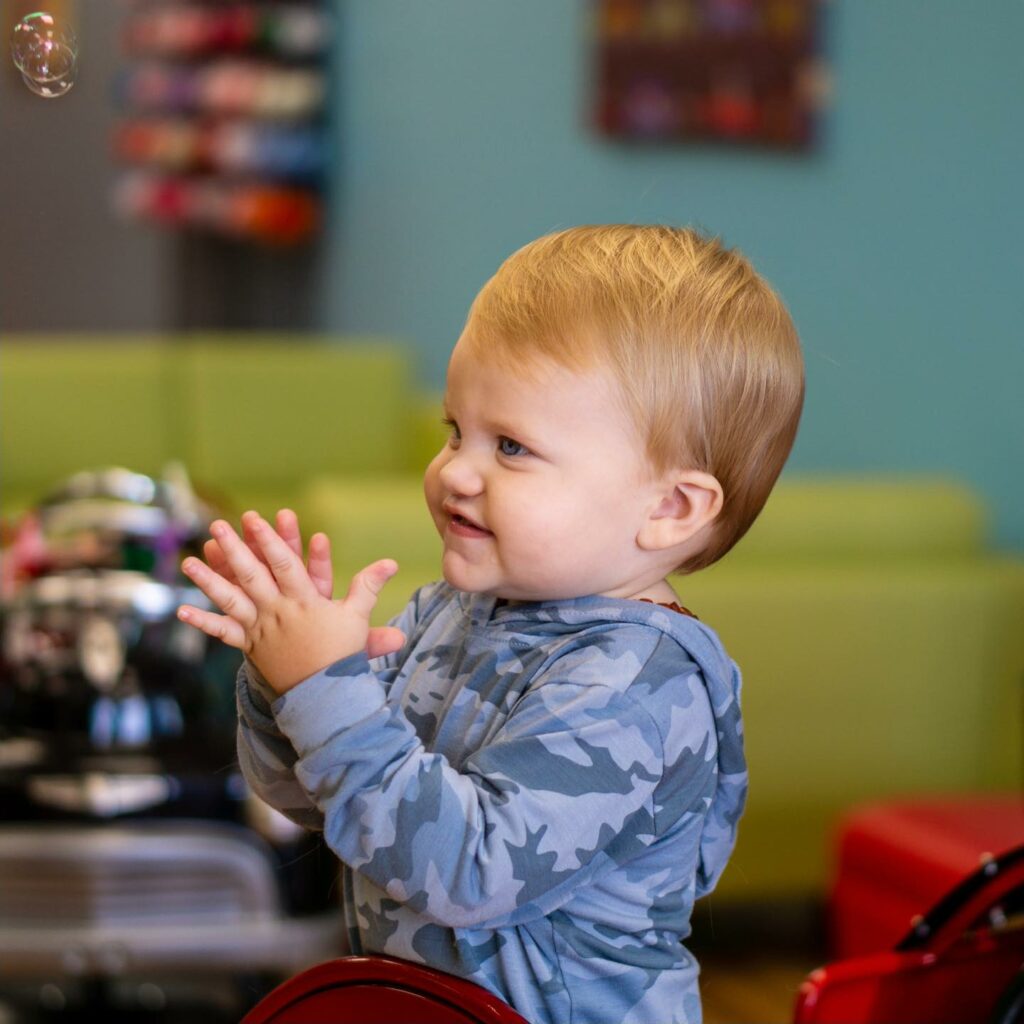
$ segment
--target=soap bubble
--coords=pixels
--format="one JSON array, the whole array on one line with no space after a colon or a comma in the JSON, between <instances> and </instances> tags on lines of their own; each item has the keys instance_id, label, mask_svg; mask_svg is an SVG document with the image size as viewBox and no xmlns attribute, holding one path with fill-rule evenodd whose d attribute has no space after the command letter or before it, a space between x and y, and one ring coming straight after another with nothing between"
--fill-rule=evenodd
<instances>
[{"instance_id":1,"label":"soap bubble","mask_svg":"<svg viewBox=\"0 0 1024 1024\"><path fill-rule=\"evenodd\" d=\"M48 80L37 80L22 72L22 79L27 88L34 93L44 98L56 98L64 95L73 87L75 80L74 71L67 75Z\"/></svg>"},{"instance_id":2,"label":"soap bubble","mask_svg":"<svg viewBox=\"0 0 1024 1024\"><path fill-rule=\"evenodd\" d=\"M66 94L74 84L77 67L77 40L71 29L47 12L35 12L24 17L15 26L11 35L11 56L27 87L36 94L46 98L54 98Z\"/></svg>"}]
</instances>

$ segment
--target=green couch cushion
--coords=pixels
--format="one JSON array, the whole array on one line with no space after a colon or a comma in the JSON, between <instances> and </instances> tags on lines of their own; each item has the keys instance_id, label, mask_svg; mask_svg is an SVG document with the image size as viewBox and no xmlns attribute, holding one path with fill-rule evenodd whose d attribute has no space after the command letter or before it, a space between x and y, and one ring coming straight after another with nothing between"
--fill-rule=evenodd
<instances>
[{"instance_id":1,"label":"green couch cushion","mask_svg":"<svg viewBox=\"0 0 1024 1024\"><path fill-rule=\"evenodd\" d=\"M758 895L788 887L810 890L823 885L829 868L827 839L833 818L844 808L859 802L913 793L999 791L1019 784L1024 738L1020 713L1020 679L1024 658L1024 561L980 555L976 560L935 560L932 564L877 560L860 563L750 565L725 563L677 583L683 603L716 630L743 673L744 728L751 780L749 812L741 826L736 862L726 874L722 892ZM800 826L782 847L775 845L781 820Z\"/></svg>"},{"instance_id":2,"label":"green couch cushion","mask_svg":"<svg viewBox=\"0 0 1024 1024\"><path fill-rule=\"evenodd\" d=\"M400 569L382 592L372 620L377 624L385 622L402 609L415 589L440 576L441 542L426 506L421 478L410 473L387 478L315 478L302 492L299 503L307 516L301 526L306 537L318 530L325 532L331 540L336 589L339 596L346 592L352 575L371 562L384 557L395 558Z\"/></svg>"},{"instance_id":3,"label":"green couch cushion","mask_svg":"<svg viewBox=\"0 0 1024 1024\"><path fill-rule=\"evenodd\" d=\"M208 505L215 515L226 519L238 528L241 515L248 510L255 510L272 524L276 513L283 508L293 509L303 522L305 510L302 502L303 490L300 484L266 488L255 485L242 484L225 487L205 483L196 487L198 494Z\"/></svg>"},{"instance_id":4,"label":"green couch cushion","mask_svg":"<svg viewBox=\"0 0 1024 1024\"><path fill-rule=\"evenodd\" d=\"M751 766L761 797L783 798L797 782L801 799L853 799L889 793L892 785L910 788L1009 785L1017 780L1024 746L1019 715L1006 716L1006 709L1018 706L1019 673L1024 662L1024 631L1014 627L1024 620L1024 562L980 557L976 562L783 568L765 573L742 569L695 577L679 586L682 601L716 631L744 673L744 709Z\"/></svg>"},{"instance_id":5,"label":"green couch cushion","mask_svg":"<svg viewBox=\"0 0 1024 1024\"><path fill-rule=\"evenodd\" d=\"M341 343L304 337L263 339L249 335L238 338L193 338L176 350L175 365L183 400L176 426L186 440L190 469L195 480L227 490L255 484L264 489L284 488L318 474L385 474L406 469L410 461L409 410L412 393L408 355L396 345L381 341L347 340Z\"/></svg>"},{"instance_id":6,"label":"green couch cushion","mask_svg":"<svg viewBox=\"0 0 1024 1024\"><path fill-rule=\"evenodd\" d=\"M438 534L427 509L421 481L417 477L403 475L389 478L365 478L333 479L321 477L312 481L302 494L302 504L315 528L327 532L333 542L335 558L347 564L358 563L364 565L379 558L390 557L401 563L439 565L441 549Z\"/></svg>"},{"instance_id":7,"label":"green couch cushion","mask_svg":"<svg viewBox=\"0 0 1024 1024\"><path fill-rule=\"evenodd\" d=\"M168 349L156 339L45 335L7 336L0 343L0 479L7 494L41 493L65 477L84 468L119 464L144 472L158 472L168 460L183 456L172 430L169 412L173 399L167 384Z\"/></svg>"}]
</instances>

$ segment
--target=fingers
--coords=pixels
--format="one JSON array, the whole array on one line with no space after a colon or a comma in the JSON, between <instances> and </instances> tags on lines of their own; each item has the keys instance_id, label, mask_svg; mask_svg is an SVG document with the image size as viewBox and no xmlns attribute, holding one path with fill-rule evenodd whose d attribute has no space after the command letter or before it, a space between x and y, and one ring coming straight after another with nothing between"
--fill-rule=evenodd
<instances>
[{"instance_id":1,"label":"fingers","mask_svg":"<svg viewBox=\"0 0 1024 1024\"><path fill-rule=\"evenodd\" d=\"M366 567L354 576L344 602L349 608L368 619L377 601L377 597L385 584L398 570L397 562L390 559L382 559Z\"/></svg>"},{"instance_id":2,"label":"fingers","mask_svg":"<svg viewBox=\"0 0 1024 1024\"><path fill-rule=\"evenodd\" d=\"M203 549L204 557L208 565L216 572L231 582L238 583L218 541L213 538L204 542ZM252 529L252 518L257 516L255 512L245 512L241 518L242 532L243 539L256 556L262 560L262 556L258 548Z\"/></svg>"},{"instance_id":3,"label":"fingers","mask_svg":"<svg viewBox=\"0 0 1024 1024\"><path fill-rule=\"evenodd\" d=\"M301 538L295 513L290 510L280 510L277 515L276 520L278 533L301 559L302 553ZM221 549L219 542L215 540L207 540L203 547L204 559L213 570L232 582L237 582L231 569ZM249 510L241 516L242 536L248 546L259 559L264 560L253 529L260 518L257 512Z\"/></svg>"},{"instance_id":4,"label":"fingers","mask_svg":"<svg viewBox=\"0 0 1024 1024\"><path fill-rule=\"evenodd\" d=\"M278 534L301 560L303 554L301 535L296 514L290 509L280 509L276 515L275 520L276 529Z\"/></svg>"},{"instance_id":5,"label":"fingers","mask_svg":"<svg viewBox=\"0 0 1024 1024\"><path fill-rule=\"evenodd\" d=\"M204 633L232 647L244 650L246 637L244 628L232 618L184 604L177 610L177 617L183 622L200 630Z\"/></svg>"},{"instance_id":6,"label":"fingers","mask_svg":"<svg viewBox=\"0 0 1024 1024\"><path fill-rule=\"evenodd\" d=\"M215 572L230 582L235 583L234 575L227 563L219 544L216 540L211 539L204 542L203 549L204 558L209 567Z\"/></svg>"},{"instance_id":7,"label":"fingers","mask_svg":"<svg viewBox=\"0 0 1024 1024\"><path fill-rule=\"evenodd\" d=\"M317 590L324 598L331 599L333 592L333 571L330 543L325 534L317 533L310 539L307 570ZM290 509L278 510L275 519L275 528L279 536L301 561L303 555L302 539L297 515ZM208 565L217 573L235 584L237 580L217 540L209 540L204 543L203 554ZM258 524L263 521L257 512L250 510L241 516L242 537L257 558L265 563L266 559L257 538Z\"/></svg>"},{"instance_id":8,"label":"fingers","mask_svg":"<svg viewBox=\"0 0 1024 1024\"><path fill-rule=\"evenodd\" d=\"M223 613L236 621L243 629L254 624L257 617L256 607L245 592L238 586L216 572L197 558L189 557L182 563L182 571Z\"/></svg>"},{"instance_id":9,"label":"fingers","mask_svg":"<svg viewBox=\"0 0 1024 1024\"><path fill-rule=\"evenodd\" d=\"M281 591L265 565L226 521L217 519L209 527L214 539L220 544L221 551L238 586L255 605L270 603Z\"/></svg>"},{"instance_id":10,"label":"fingers","mask_svg":"<svg viewBox=\"0 0 1024 1024\"><path fill-rule=\"evenodd\" d=\"M319 594L328 599L333 596L333 567L331 561L330 544L328 538L323 533L316 533L310 538L306 569ZM294 511L286 508L278 511L275 520L277 533L294 552L301 561L303 557L303 548L298 518Z\"/></svg>"},{"instance_id":11,"label":"fingers","mask_svg":"<svg viewBox=\"0 0 1024 1024\"><path fill-rule=\"evenodd\" d=\"M259 515L253 511L246 511L241 517L241 534L244 541L256 557L262 559L258 543L254 532L256 523L259 521Z\"/></svg>"},{"instance_id":12,"label":"fingers","mask_svg":"<svg viewBox=\"0 0 1024 1024\"><path fill-rule=\"evenodd\" d=\"M301 599L320 595L301 559L301 542L299 542L299 553L264 520L258 516L254 516L249 525L261 554L280 589L280 593L290 597Z\"/></svg>"},{"instance_id":13,"label":"fingers","mask_svg":"<svg viewBox=\"0 0 1024 1024\"><path fill-rule=\"evenodd\" d=\"M326 598L331 599L333 592L333 569L330 542L327 536L322 533L316 533L310 538L307 566L310 577L313 581L319 593Z\"/></svg>"},{"instance_id":14,"label":"fingers","mask_svg":"<svg viewBox=\"0 0 1024 1024\"><path fill-rule=\"evenodd\" d=\"M369 630L366 650L369 658L382 657L398 651L404 646L406 638L404 633L395 627L374 627Z\"/></svg>"}]
</instances>

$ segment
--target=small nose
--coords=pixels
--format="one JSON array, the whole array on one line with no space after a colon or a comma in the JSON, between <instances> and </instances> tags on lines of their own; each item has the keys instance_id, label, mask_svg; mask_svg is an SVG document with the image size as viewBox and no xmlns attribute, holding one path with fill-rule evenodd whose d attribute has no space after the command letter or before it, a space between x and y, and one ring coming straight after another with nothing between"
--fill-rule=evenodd
<instances>
[{"instance_id":1,"label":"small nose","mask_svg":"<svg viewBox=\"0 0 1024 1024\"><path fill-rule=\"evenodd\" d=\"M484 485L483 477L470 455L462 450L451 451L450 457L440 470L439 477L444 488L451 494L470 496L481 493Z\"/></svg>"}]
</instances>

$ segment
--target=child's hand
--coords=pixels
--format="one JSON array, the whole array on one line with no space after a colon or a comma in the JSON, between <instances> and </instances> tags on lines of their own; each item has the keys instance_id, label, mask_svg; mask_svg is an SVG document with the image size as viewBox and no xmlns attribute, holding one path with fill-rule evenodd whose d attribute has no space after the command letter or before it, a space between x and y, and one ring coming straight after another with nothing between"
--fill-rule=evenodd
<instances>
[{"instance_id":1,"label":"child's hand","mask_svg":"<svg viewBox=\"0 0 1024 1024\"><path fill-rule=\"evenodd\" d=\"M392 560L376 561L354 577L346 598L335 602L324 596L294 549L259 516L251 516L246 526L260 558L225 521L217 521L210 528L230 577L225 576L196 558L185 559L183 570L222 612L223 616L186 605L179 608L179 618L223 642L244 651L277 693L284 693L300 681L340 659L364 650L372 657L398 651L405 639L400 630L388 627L370 628L369 618L381 588L398 568Z\"/></svg>"},{"instance_id":2,"label":"child's hand","mask_svg":"<svg viewBox=\"0 0 1024 1024\"><path fill-rule=\"evenodd\" d=\"M319 531L310 538L306 564L308 572L319 593L327 599L333 596L333 572L329 537ZM277 533L299 557L303 557L302 539L296 514L291 509L281 509L276 516ZM205 542L203 550L207 563L214 571L232 583L237 583L217 540L211 539ZM247 511L241 517L243 536L248 546L259 559L265 560L255 538L254 525L260 518L255 511Z\"/></svg>"}]
</instances>

